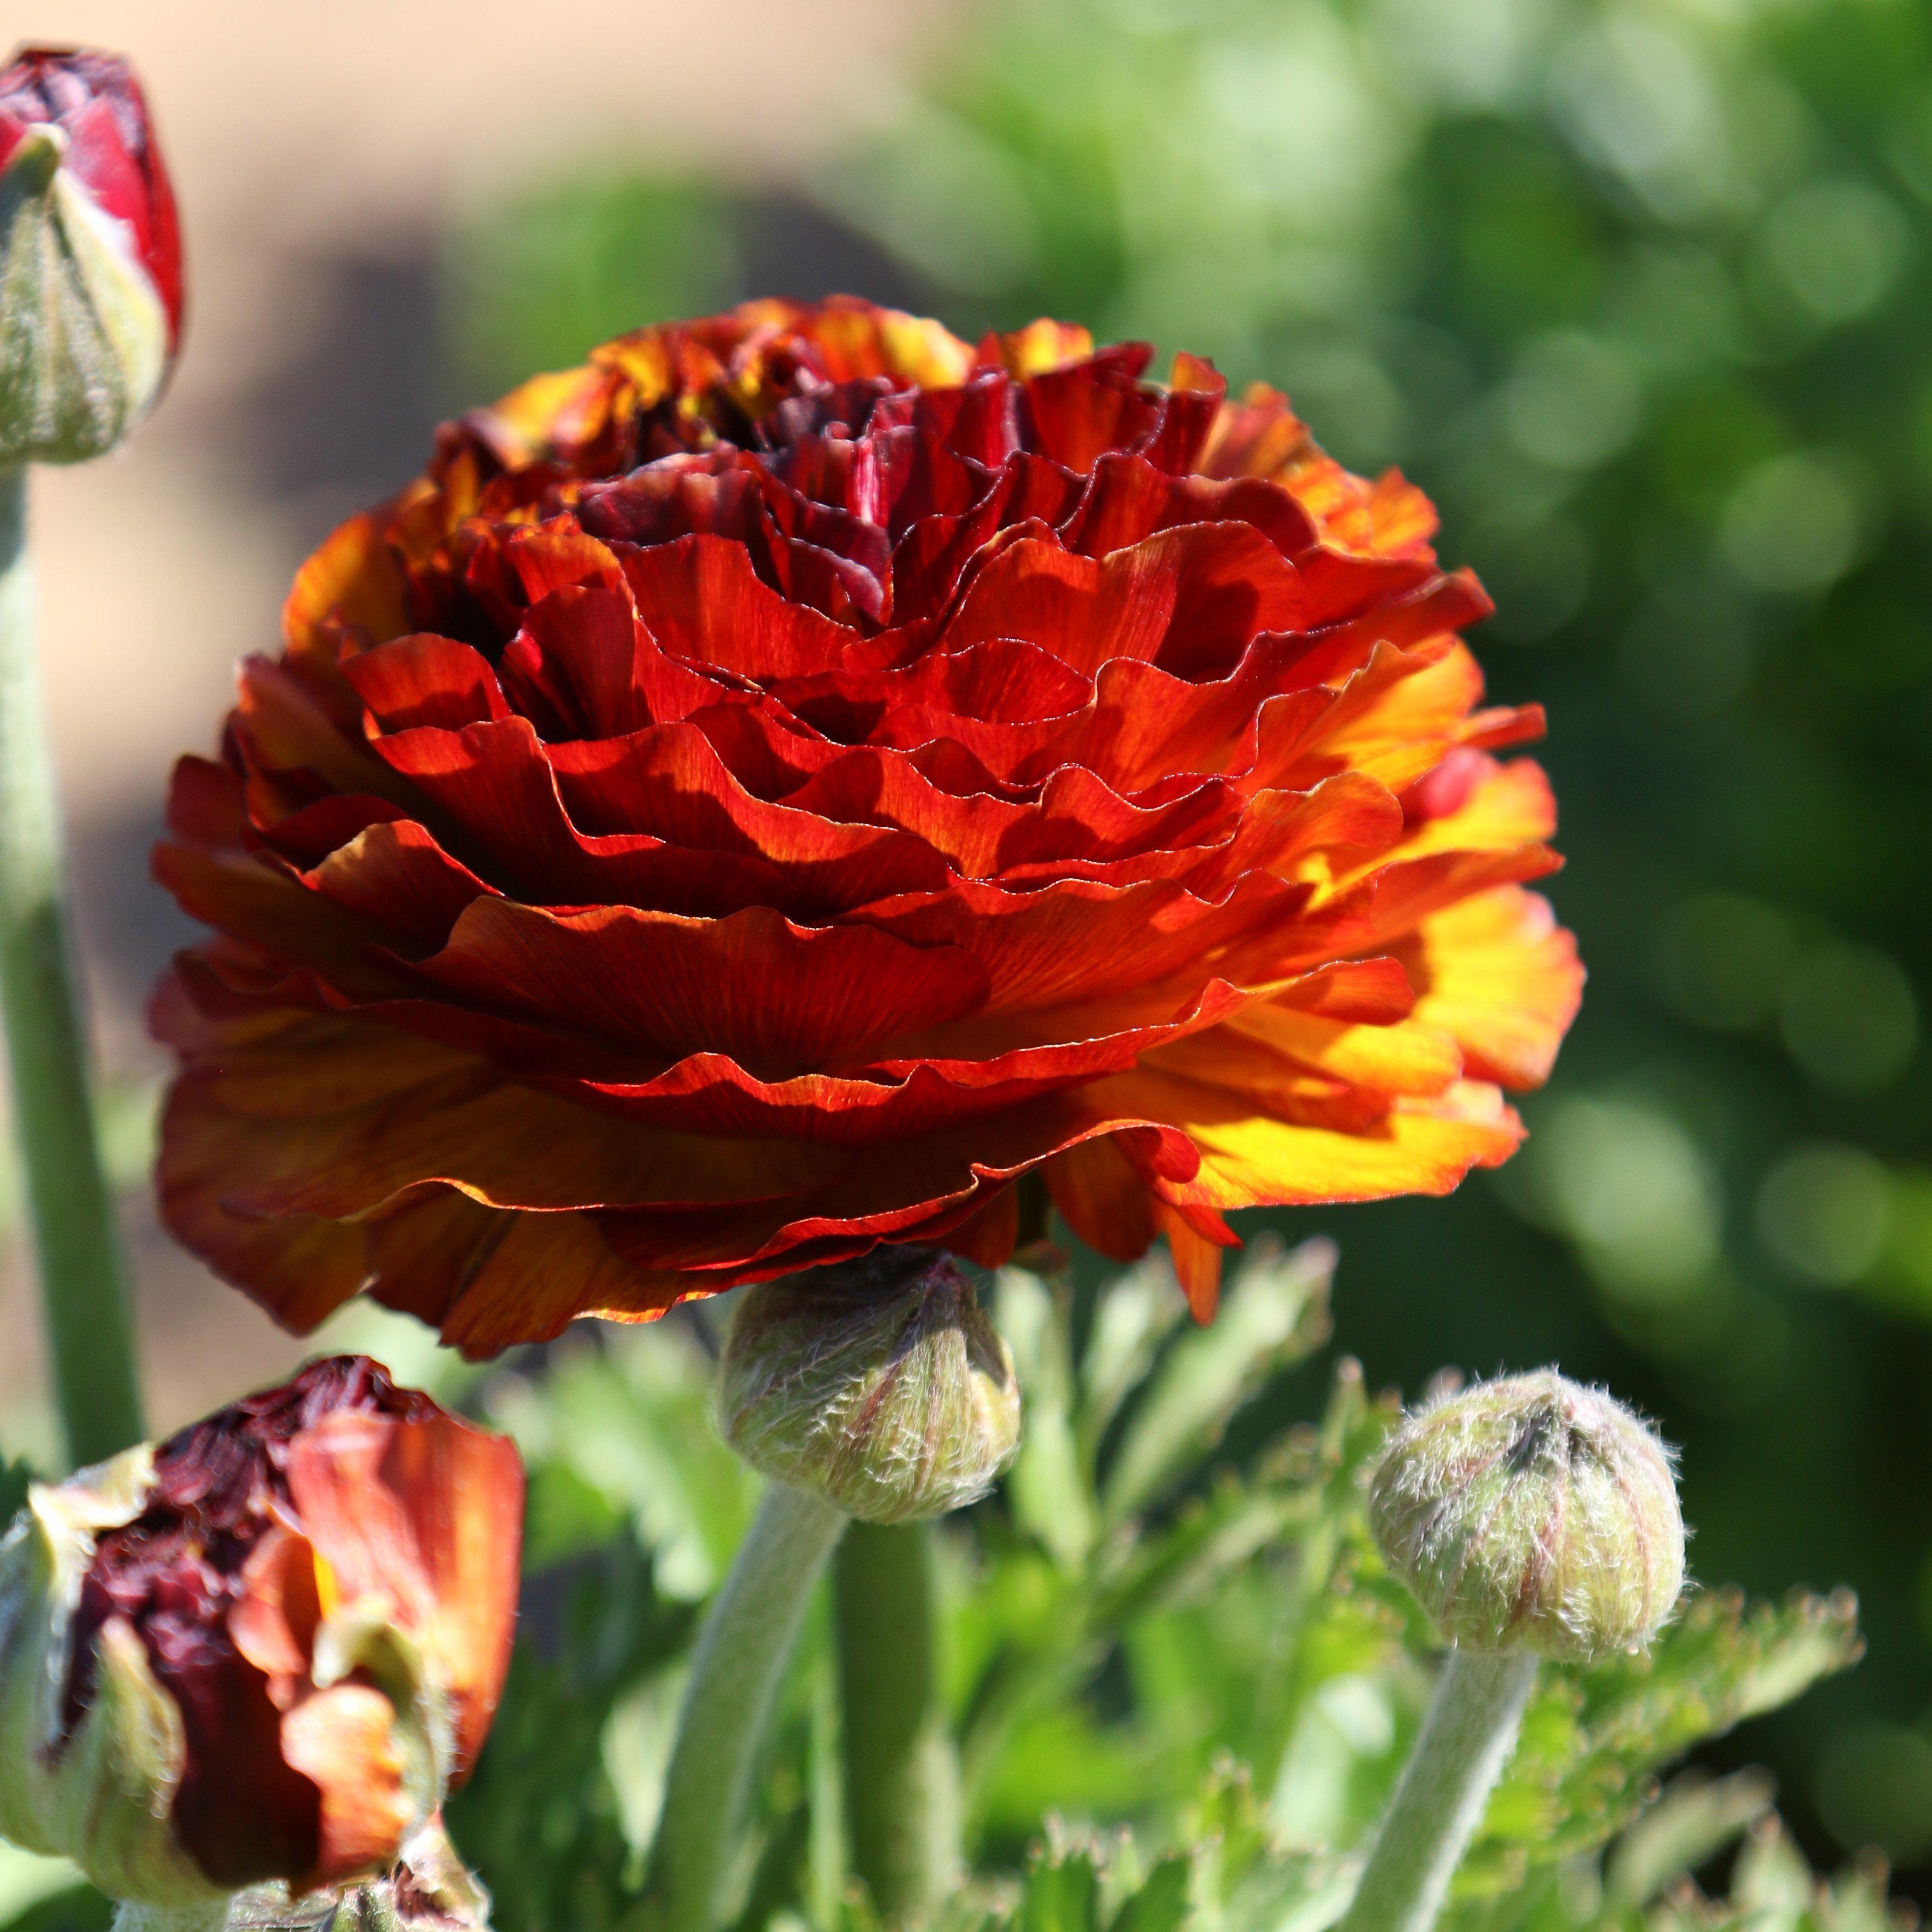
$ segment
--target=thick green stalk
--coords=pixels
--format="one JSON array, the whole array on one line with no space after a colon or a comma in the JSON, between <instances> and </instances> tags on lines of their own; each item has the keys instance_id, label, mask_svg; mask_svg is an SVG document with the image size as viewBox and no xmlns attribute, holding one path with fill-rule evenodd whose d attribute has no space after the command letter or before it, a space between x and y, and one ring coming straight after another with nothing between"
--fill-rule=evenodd
<instances>
[{"instance_id":1,"label":"thick green stalk","mask_svg":"<svg viewBox=\"0 0 1932 1932\"><path fill-rule=\"evenodd\" d=\"M700 1635L670 1765L657 1838L653 1883L664 1904L664 1932L713 1932L758 1748L812 1589L848 1518L818 1495L777 1484L770 1484L727 1580L711 1606Z\"/></svg>"},{"instance_id":2,"label":"thick green stalk","mask_svg":"<svg viewBox=\"0 0 1932 1932\"><path fill-rule=\"evenodd\" d=\"M845 1802L854 1871L866 1881L880 1915L889 1921L926 1912L940 1902L963 1870L958 1769L943 1705L936 1640L934 1551L932 1527L922 1522L891 1526L855 1521L839 1547L834 1570L842 1706Z\"/></svg>"},{"instance_id":3,"label":"thick green stalk","mask_svg":"<svg viewBox=\"0 0 1932 1932\"><path fill-rule=\"evenodd\" d=\"M145 1431L113 1201L100 1164L88 1077L86 1036L70 950L60 814L42 692L26 529L26 470L0 470L0 1004L4 1004L17 1140L23 1158L55 1382L69 1456L76 1464L97 1461L139 1442Z\"/></svg>"},{"instance_id":4,"label":"thick green stalk","mask_svg":"<svg viewBox=\"0 0 1932 1932\"><path fill-rule=\"evenodd\" d=\"M124 1901L118 1903L112 1922L112 1932L222 1932L229 1924L232 1899L226 1897L206 1903L183 1906L164 1906Z\"/></svg>"},{"instance_id":5,"label":"thick green stalk","mask_svg":"<svg viewBox=\"0 0 1932 1932\"><path fill-rule=\"evenodd\" d=\"M1451 1879L1511 1752L1538 1664L1533 1654L1495 1655L1451 1648L1424 1723L1340 1932L1430 1932Z\"/></svg>"}]
</instances>

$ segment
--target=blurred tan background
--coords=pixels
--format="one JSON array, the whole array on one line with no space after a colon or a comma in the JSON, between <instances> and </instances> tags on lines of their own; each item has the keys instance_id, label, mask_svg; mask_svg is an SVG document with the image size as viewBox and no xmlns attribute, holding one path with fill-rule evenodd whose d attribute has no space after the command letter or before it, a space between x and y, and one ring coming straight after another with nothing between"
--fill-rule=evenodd
<instances>
[{"instance_id":1,"label":"blurred tan background","mask_svg":"<svg viewBox=\"0 0 1932 1932\"><path fill-rule=\"evenodd\" d=\"M157 417L118 458L76 470L37 472L33 505L53 719L79 878L88 971L104 1064L120 1093L126 1164L139 1164L146 1093L162 1069L140 1021L146 984L190 929L146 874L166 770L178 752L211 748L238 657L274 645L278 606L295 564L342 514L392 488L418 465L434 421L468 399L442 393L434 240L470 200L529 176L607 161L677 160L749 182L783 178L886 109L950 10L935 0L576 0L561 21L518 0L8 0L0 38L92 43L131 56L144 80L179 194L189 258L190 321L182 362ZM154 1424L167 1428L280 1368L302 1350L167 1243L136 1189L128 1223ZM14 1188L8 1190L0 1272L0 1454L49 1454L37 1313ZM354 1339L394 1354L415 1344L407 1332L370 1334L367 1317Z\"/></svg>"}]
</instances>

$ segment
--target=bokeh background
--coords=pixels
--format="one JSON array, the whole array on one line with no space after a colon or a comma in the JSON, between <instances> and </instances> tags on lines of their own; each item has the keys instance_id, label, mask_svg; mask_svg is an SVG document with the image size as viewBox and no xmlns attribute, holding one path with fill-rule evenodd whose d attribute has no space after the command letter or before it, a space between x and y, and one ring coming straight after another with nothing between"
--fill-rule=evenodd
<instances>
[{"instance_id":1,"label":"bokeh background","mask_svg":"<svg viewBox=\"0 0 1932 1932\"><path fill-rule=\"evenodd\" d=\"M1569 866L1552 890L1592 968L1586 1009L1518 1161L1454 1198L1289 1217L1341 1240L1336 1346L1412 1392L1445 1362L1479 1372L1552 1360L1645 1403L1681 1444L1696 1573L1762 1592L1850 1582L1862 1598L1871 1651L1861 1669L1713 1754L1775 1766L1786 1811L1821 1862L1876 1844L1932 1899L1932 20L1922 0L584 0L554 16L505 1L352 0L268 8L208 0L12 0L10 28L122 48L145 73L184 197L194 304L188 356L164 410L122 458L36 482L56 729L81 880L88 956L158 1420L180 1421L298 1352L158 1236L140 1182L158 1063L140 1024L144 987L184 928L144 869L168 760L210 743L235 657L268 646L292 567L334 520L416 467L434 420L627 326L758 293L856 292L932 310L964 333L1052 311L1276 382L1354 467L1399 463L1442 506L1445 555L1478 568L1501 608L1475 639L1498 700L1545 700ZM50 1434L13 1186L0 1189L0 1449L45 1453ZM1285 1394L1312 1405L1319 1368Z\"/></svg>"}]
</instances>

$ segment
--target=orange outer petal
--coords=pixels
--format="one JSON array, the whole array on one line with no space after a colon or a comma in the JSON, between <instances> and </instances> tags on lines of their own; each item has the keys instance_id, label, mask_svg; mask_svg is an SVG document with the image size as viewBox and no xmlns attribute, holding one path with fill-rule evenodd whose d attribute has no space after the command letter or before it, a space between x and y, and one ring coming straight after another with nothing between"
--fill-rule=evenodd
<instances>
[{"instance_id":1,"label":"orange outer petal","mask_svg":"<svg viewBox=\"0 0 1932 1932\"><path fill-rule=\"evenodd\" d=\"M1220 1210L1363 1201L1407 1193L1440 1195L1452 1191L1473 1166L1500 1165L1520 1144L1522 1124L1493 1086L1464 1080L1436 1097L1398 1100L1378 1126L1361 1132L1296 1124L1261 1114L1240 1095L1145 1070L1096 1083L1082 1098L1108 1113L1180 1127L1201 1154L1200 1171L1190 1180L1151 1177L1155 1192L1165 1202Z\"/></svg>"},{"instance_id":2,"label":"orange outer petal","mask_svg":"<svg viewBox=\"0 0 1932 1932\"><path fill-rule=\"evenodd\" d=\"M1573 934L1557 926L1548 902L1540 896L1510 886L1472 897L1424 918L1414 935L1397 946L1418 995L1414 1018L1452 1035L1461 1047L1470 1074L1516 1088L1538 1086L1547 1078L1559 1046L1579 1007L1586 976Z\"/></svg>"},{"instance_id":3,"label":"orange outer petal","mask_svg":"<svg viewBox=\"0 0 1932 1932\"><path fill-rule=\"evenodd\" d=\"M310 1890L385 1869L393 1864L417 1818L404 1789L402 1758L394 1734L395 1713L388 1699L371 1687L346 1682L312 1694L285 1714L281 1725L282 1754L292 1768L314 1782L321 1793L320 1847L315 1869L291 1888Z\"/></svg>"},{"instance_id":4,"label":"orange outer petal","mask_svg":"<svg viewBox=\"0 0 1932 1932\"><path fill-rule=\"evenodd\" d=\"M334 1573L344 1599L387 1596L400 1624L416 1634L456 1711L454 1783L466 1777L490 1725L508 1668L515 1618L524 1484L521 1462L512 1444L444 1414L413 1420L340 1411L298 1437L290 1448L288 1473L291 1496L313 1542Z\"/></svg>"}]
</instances>

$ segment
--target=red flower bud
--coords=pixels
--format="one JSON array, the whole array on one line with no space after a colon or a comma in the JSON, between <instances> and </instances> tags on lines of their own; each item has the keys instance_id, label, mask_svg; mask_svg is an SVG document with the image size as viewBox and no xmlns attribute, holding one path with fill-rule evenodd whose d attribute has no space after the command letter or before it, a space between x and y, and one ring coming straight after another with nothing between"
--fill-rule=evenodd
<instances>
[{"instance_id":1,"label":"red flower bud","mask_svg":"<svg viewBox=\"0 0 1932 1932\"><path fill-rule=\"evenodd\" d=\"M77 460L100 452L118 440L152 404L171 365L180 334L184 298L182 254L174 196L154 142L140 87L124 60L98 51L26 46L0 74L0 462Z\"/></svg>"},{"instance_id":2,"label":"red flower bud","mask_svg":"<svg viewBox=\"0 0 1932 1932\"><path fill-rule=\"evenodd\" d=\"M488 1729L506 1670L514 1622L523 1478L514 1448L452 1417L362 1358L316 1362L286 1385L240 1401L169 1440L35 1495L0 1554L0 1831L73 1858L110 1893L162 1903L277 1879L298 1892L387 1869L449 1787L466 1776Z\"/></svg>"}]
</instances>

